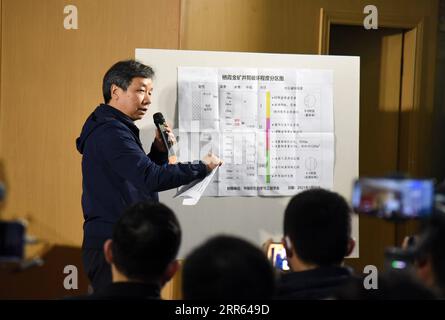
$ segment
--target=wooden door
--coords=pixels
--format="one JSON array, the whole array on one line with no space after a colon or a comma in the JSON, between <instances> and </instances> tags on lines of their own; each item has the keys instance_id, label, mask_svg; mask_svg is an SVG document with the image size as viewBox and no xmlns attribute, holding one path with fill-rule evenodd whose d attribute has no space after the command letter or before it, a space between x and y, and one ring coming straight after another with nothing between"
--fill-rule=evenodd
<instances>
[{"instance_id":1,"label":"wooden door","mask_svg":"<svg viewBox=\"0 0 445 320\"><path fill-rule=\"evenodd\" d=\"M381 28L369 31L360 26L331 25L329 54L336 55L349 55L360 56L360 122L359 173L360 177L369 176L384 176L400 170L400 147L402 80L404 44L405 30L397 28ZM364 266L370 264L382 269L384 260L384 251L386 247L397 245L399 238L397 234L399 227L392 223L374 217L360 216L359 224L360 246L360 259L348 259L348 264L356 268L356 271L361 272Z\"/></svg>"}]
</instances>

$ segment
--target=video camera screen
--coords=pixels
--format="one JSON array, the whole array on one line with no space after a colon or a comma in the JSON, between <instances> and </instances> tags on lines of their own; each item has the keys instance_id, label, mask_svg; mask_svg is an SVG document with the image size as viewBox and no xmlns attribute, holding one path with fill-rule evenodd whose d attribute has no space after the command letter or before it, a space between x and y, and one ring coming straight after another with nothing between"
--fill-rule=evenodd
<instances>
[{"instance_id":1,"label":"video camera screen","mask_svg":"<svg viewBox=\"0 0 445 320\"><path fill-rule=\"evenodd\" d=\"M362 178L355 181L353 189L352 201L352 205L355 212L371 215L386 219L412 219L421 218L429 215L433 212L434 200L434 187L433 180L396 179L378 178Z\"/></svg>"}]
</instances>

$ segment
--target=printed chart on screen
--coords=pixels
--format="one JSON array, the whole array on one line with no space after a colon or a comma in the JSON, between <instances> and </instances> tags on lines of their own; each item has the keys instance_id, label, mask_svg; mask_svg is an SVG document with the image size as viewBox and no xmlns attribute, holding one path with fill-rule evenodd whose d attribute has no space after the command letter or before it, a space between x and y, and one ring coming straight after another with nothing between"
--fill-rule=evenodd
<instances>
[{"instance_id":1,"label":"printed chart on screen","mask_svg":"<svg viewBox=\"0 0 445 320\"><path fill-rule=\"evenodd\" d=\"M189 161L204 157L209 151L217 154L224 160L224 164L215 176L204 194L208 196L269 196L292 195L299 191L313 187L333 188L334 156L333 99L333 70L282 69L278 68L236 68L178 67L178 96L180 147L180 161Z\"/></svg>"}]
</instances>

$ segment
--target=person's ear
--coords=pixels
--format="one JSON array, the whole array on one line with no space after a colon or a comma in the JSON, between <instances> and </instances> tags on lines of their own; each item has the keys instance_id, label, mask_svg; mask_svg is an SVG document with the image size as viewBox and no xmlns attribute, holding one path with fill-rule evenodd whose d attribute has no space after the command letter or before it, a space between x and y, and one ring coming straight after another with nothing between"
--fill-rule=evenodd
<instances>
[{"instance_id":1,"label":"person's ear","mask_svg":"<svg viewBox=\"0 0 445 320\"><path fill-rule=\"evenodd\" d=\"M353 238L349 238L347 246L347 248L346 252L345 257L349 256L353 251L355 247L356 242L355 241Z\"/></svg>"},{"instance_id":2,"label":"person's ear","mask_svg":"<svg viewBox=\"0 0 445 320\"><path fill-rule=\"evenodd\" d=\"M122 90L121 88L114 84L112 84L110 90L111 94L111 98L115 100L118 100L121 92Z\"/></svg>"},{"instance_id":3,"label":"person's ear","mask_svg":"<svg viewBox=\"0 0 445 320\"><path fill-rule=\"evenodd\" d=\"M104 256L106 261L110 264L114 263L113 262L112 244L112 240L110 239L109 239L105 241L104 246Z\"/></svg>"},{"instance_id":4,"label":"person's ear","mask_svg":"<svg viewBox=\"0 0 445 320\"><path fill-rule=\"evenodd\" d=\"M178 260L174 260L168 265L166 270L163 275L161 279L161 286L162 286L166 283L171 279L172 279L178 270L180 266L179 262Z\"/></svg>"},{"instance_id":5,"label":"person's ear","mask_svg":"<svg viewBox=\"0 0 445 320\"><path fill-rule=\"evenodd\" d=\"M286 251L286 254L288 258L291 258L293 255L293 246L289 236L287 235L283 237L282 242L283 245Z\"/></svg>"}]
</instances>

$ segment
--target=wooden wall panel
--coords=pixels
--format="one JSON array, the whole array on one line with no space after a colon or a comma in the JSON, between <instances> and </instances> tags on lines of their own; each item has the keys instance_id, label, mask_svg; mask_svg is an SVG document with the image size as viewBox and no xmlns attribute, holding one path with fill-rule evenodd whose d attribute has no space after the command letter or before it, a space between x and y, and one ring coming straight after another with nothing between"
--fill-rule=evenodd
<instances>
[{"instance_id":1,"label":"wooden wall panel","mask_svg":"<svg viewBox=\"0 0 445 320\"><path fill-rule=\"evenodd\" d=\"M2 71L1 67L2 61L1 57L2 53L2 20L3 22L2 13L2 1L4 0L0 0L0 103L1 101L1 71ZM4 173L2 169L2 163L0 158L0 181L3 181L3 175ZM0 141L0 154L1 156L2 145L1 138ZM2 109L1 103L0 104L0 120L2 115L1 111ZM1 209L2 203L0 200L0 211Z\"/></svg>"},{"instance_id":2,"label":"wooden wall panel","mask_svg":"<svg viewBox=\"0 0 445 320\"><path fill-rule=\"evenodd\" d=\"M445 178L445 166L442 164L445 163L445 148L442 148L445 144L445 91L443 88L445 81L445 0L440 0L439 11L439 16L442 22L440 23L440 31L437 38L437 51L435 89L435 110L433 115L434 123L433 143L431 149L434 155L434 163L435 175L438 179L438 181L443 181Z\"/></svg>"},{"instance_id":3,"label":"wooden wall panel","mask_svg":"<svg viewBox=\"0 0 445 320\"><path fill-rule=\"evenodd\" d=\"M70 1L56 0L37 1L33 0L2 0L2 71L1 75L0 162L3 167L8 190L7 202L0 213L1 218L26 217L29 222L29 233L49 242L79 246L82 240L81 179L81 157L75 148L75 141L87 116L102 101L101 82L105 72L115 61L134 57L134 48L178 48L180 7L180 0L74 0ZM69 4L77 5L79 30L65 30L63 26L64 17L63 8Z\"/></svg>"},{"instance_id":4,"label":"wooden wall panel","mask_svg":"<svg viewBox=\"0 0 445 320\"><path fill-rule=\"evenodd\" d=\"M319 20L320 9L363 13L363 8L370 2L365 0L221 0L217 1L209 0L183 0L181 49L200 50L239 51L294 53L317 53ZM407 0L377 0L372 3L378 7L379 14L399 16L415 16L421 14L429 15L437 11L437 1Z\"/></svg>"}]
</instances>

